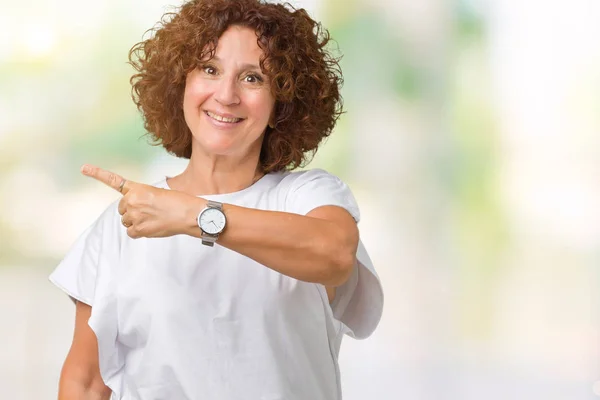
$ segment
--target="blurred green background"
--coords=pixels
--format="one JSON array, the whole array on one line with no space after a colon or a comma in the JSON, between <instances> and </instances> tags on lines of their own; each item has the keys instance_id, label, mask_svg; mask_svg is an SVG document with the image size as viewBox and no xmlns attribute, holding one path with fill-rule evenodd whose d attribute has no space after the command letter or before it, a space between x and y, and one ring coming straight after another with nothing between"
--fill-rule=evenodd
<instances>
[{"instance_id":1,"label":"blurred green background","mask_svg":"<svg viewBox=\"0 0 600 400\"><path fill-rule=\"evenodd\" d=\"M545 399L591 399L600 397L600 142L600 3L593 0L575 0L569 3L467 0L427 1L390 0L315 0L291 2L306 9L329 29L343 58L345 110L336 130L308 166L325 168L349 182L362 208L361 235L381 276L386 296L384 315L378 331L365 342L345 341L340 358L345 399ZM0 308L0 387L9 399L39 399L55 397L59 371L71 341L74 307L46 278L79 234L118 195L79 174L79 165L90 162L147 184L181 171L186 163L147 143L140 117L130 98L128 51L171 5L162 0L109 0L98 2L28 0L19 2L0 1Z\"/></svg>"}]
</instances>

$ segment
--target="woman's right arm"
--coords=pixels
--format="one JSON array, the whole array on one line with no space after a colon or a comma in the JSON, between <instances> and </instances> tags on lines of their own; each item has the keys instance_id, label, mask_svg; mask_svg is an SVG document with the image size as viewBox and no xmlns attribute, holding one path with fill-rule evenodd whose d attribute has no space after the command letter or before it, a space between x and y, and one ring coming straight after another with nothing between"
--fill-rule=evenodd
<instances>
[{"instance_id":1,"label":"woman's right arm","mask_svg":"<svg viewBox=\"0 0 600 400\"><path fill-rule=\"evenodd\" d=\"M100 374L98 356L98 345L96 336L88 324L92 307L77 300L76 305L76 313L74 333L72 344L63 366L60 377L58 399L62 400L109 400L112 393L110 388L105 385Z\"/></svg>"}]
</instances>

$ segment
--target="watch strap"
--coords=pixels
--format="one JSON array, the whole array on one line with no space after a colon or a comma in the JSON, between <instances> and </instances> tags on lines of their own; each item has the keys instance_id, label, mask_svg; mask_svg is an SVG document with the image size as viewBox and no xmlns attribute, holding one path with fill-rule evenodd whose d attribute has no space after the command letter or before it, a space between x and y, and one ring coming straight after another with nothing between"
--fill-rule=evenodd
<instances>
[{"instance_id":1,"label":"watch strap","mask_svg":"<svg viewBox=\"0 0 600 400\"><path fill-rule=\"evenodd\" d=\"M222 211L223 211L223 205L222 203L211 200L208 200L207 204L207 208L216 208Z\"/></svg>"},{"instance_id":2,"label":"watch strap","mask_svg":"<svg viewBox=\"0 0 600 400\"><path fill-rule=\"evenodd\" d=\"M202 243L203 245L207 245L208 246L213 247L215 242L216 242L217 238L215 235L210 235L203 232L202 236L201 234Z\"/></svg>"}]
</instances>

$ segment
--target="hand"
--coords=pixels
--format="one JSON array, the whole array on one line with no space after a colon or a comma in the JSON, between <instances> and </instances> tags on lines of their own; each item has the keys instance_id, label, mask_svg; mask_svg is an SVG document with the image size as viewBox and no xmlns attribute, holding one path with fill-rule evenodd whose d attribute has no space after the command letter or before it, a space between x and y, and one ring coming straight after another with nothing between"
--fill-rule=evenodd
<instances>
[{"instance_id":1,"label":"hand","mask_svg":"<svg viewBox=\"0 0 600 400\"><path fill-rule=\"evenodd\" d=\"M157 188L153 186L126 180L119 175L91 165L84 165L81 170L84 175L89 176L122 193L124 197L120 200L118 208L122 223L127 229L127 233L131 238L150 237L166 237L184 233L189 230L190 224L196 224L195 217L206 201L202 199L179 191Z\"/></svg>"}]
</instances>

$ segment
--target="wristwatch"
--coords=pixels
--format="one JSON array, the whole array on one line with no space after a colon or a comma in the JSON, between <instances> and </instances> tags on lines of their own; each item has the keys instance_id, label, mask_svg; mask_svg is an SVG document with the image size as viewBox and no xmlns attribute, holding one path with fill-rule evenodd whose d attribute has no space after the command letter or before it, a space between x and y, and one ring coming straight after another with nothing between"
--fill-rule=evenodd
<instances>
[{"instance_id":1,"label":"wristwatch","mask_svg":"<svg viewBox=\"0 0 600 400\"><path fill-rule=\"evenodd\" d=\"M226 223L226 217L223 211L223 204L215 201L209 200L207 206L198 214L197 221L198 225L201 230L202 234L201 233L202 244L212 247L217 240L221 232L225 229Z\"/></svg>"}]
</instances>

